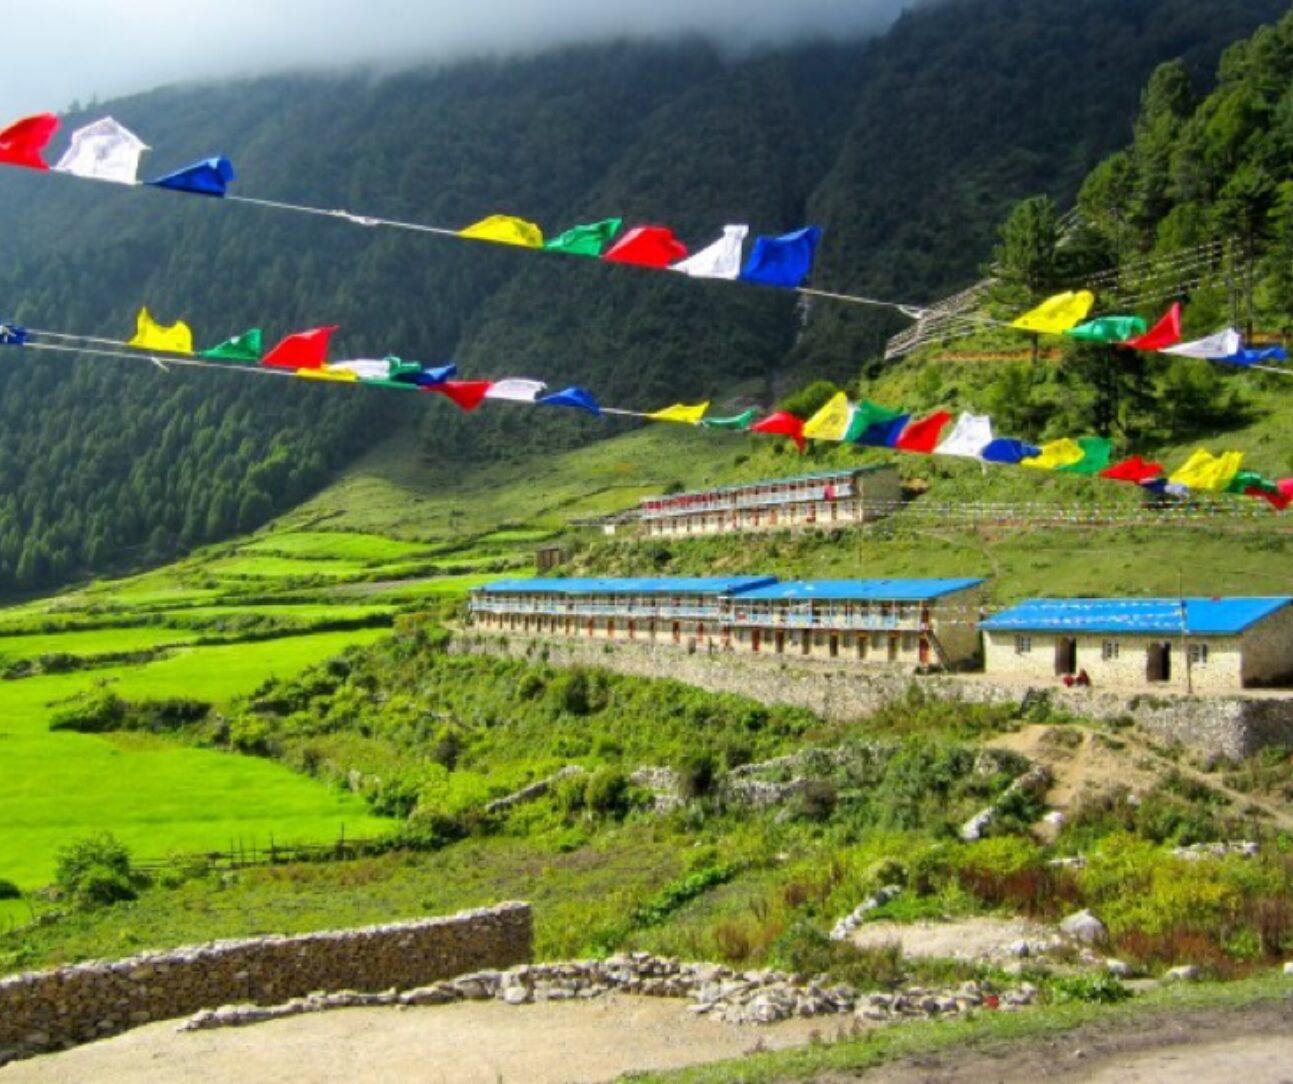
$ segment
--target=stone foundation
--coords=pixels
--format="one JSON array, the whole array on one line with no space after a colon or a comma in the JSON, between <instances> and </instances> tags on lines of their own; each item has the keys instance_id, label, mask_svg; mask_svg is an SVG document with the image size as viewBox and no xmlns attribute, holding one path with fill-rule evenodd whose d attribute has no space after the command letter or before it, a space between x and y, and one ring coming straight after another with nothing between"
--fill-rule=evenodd
<instances>
[{"instance_id":1,"label":"stone foundation","mask_svg":"<svg viewBox=\"0 0 1293 1084\"><path fill-rule=\"evenodd\" d=\"M671 646L511 638L467 632L450 644L450 652L512 656L564 666L599 667L637 677L676 680L708 691L743 695L765 703L802 707L835 722L859 721L906 695L913 687L937 698L975 703L1020 702L1026 695L1045 697L1056 710L1099 721L1131 720L1159 743L1176 743L1231 759L1243 759L1270 745L1293 744L1293 696L1271 693L1194 696L1169 693L1150 695L1123 690L1052 687L1031 689L1023 685L994 682L978 676L921 676L872 670L851 670L833 663L722 652L689 654Z\"/></svg>"},{"instance_id":2,"label":"stone foundation","mask_svg":"<svg viewBox=\"0 0 1293 1084\"><path fill-rule=\"evenodd\" d=\"M0 979L0 1062L60 1049L112 1035L142 1024L179 1017L234 1002L270 1005L321 990L376 991L413 988L482 968L503 968L530 961L532 953L532 916L529 904L512 902L446 917L289 937L269 937L228 941L137 956L114 962L94 962Z\"/></svg>"}]
</instances>

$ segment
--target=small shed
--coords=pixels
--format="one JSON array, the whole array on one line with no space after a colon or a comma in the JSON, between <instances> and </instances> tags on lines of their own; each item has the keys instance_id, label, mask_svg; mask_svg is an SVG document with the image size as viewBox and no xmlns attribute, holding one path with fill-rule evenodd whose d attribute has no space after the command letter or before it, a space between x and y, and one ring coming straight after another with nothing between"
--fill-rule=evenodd
<instances>
[{"instance_id":1,"label":"small shed","mask_svg":"<svg viewBox=\"0 0 1293 1084\"><path fill-rule=\"evenodd\" d=\"M1282 597L1033 599L1000 613L983 622L985 668L988 676L1050 683L1084 671L1094 686L1149 687L1201 692L1293 685L1293 597Z\"/></svg>"}]
</instances>

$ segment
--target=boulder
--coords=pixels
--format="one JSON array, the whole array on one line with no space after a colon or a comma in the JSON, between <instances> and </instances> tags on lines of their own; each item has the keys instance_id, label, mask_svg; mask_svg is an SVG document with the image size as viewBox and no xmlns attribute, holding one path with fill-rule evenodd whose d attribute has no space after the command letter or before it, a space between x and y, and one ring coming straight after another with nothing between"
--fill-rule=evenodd
<instances>
[{"instance_id":1,"label":"boulder","mask_svg":"<svg viewBox=\"0 0 1293 1084\"><path fill-rule=\"evenodd\" d=\"M1085 909L1067 916L1061 923L1059 928L1065 936L1085 944L1105 944L1108 940L1108 931L1104 924L1089 910Z\"/></svg>"}]
</instances>

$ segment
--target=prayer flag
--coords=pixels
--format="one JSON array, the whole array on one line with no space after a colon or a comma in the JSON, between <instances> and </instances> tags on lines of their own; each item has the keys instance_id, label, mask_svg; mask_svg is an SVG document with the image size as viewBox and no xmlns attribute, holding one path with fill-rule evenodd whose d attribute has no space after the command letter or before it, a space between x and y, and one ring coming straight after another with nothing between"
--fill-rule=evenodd
<instances>
[{"instance_id":1,"label":"prayer flag","mask_svg":"<svg viewBox=\"0 0 1293 1084\"><path fill-rule=\"evenodd\" d=\"M713 243L685 260L672 266L672 270L697 278L735 280L740 273L743 242L750 230L747 225L729 225L724 227L723 236Z\"/></svg>"},{"instance_id":2,"label":"prayer flag","mask_svg":"<svg viewBox=\"0 0 1293 1084\"><path fill-rule=\"evenodd\" d=\"M980 459L982 450L994 440L990 417L964 413L958 419L951 434L933 450L937 455Z\"/></svg>"},{"instance_id":3,"label":"prayer flag","mask_svg":"<svg viewBox=\"0 0 1293 1084\"><path fill-rule=\"evenodd\" d=\"M530 248L543 248L543 236L540 227L535 224L516 217L501 215L493 215L459 231L459 236L498 243Z\"/></svg>"},{"instance_id":4,"label":"prayer flag","mask_svg":"<svg viewBox=\"0 0 1293 1084\"><path fill-rule=\"evenodd\" d=\"M326 372L335 374L350 373L354 379L369 381L375 380L386 381L390 379L390 365L386 359L352 359L328 364L325 369Z\"/></svg>"},{"instance_id":5,"label":"prayer flag","mask_svg":"<svg viewBox=\"0 0 1293 1084\"><path fill-rule=\"evenodd\" d=\"M191 355L193 351L192 333L188 325L181 320L170 326L164 326L156 323L145 306L140 311L137 317L137 332L127 345L145 350L153 350L177 354Z\"/></svg>"},{"instance_id":6,"label":"prayer flag","mask_svg":"<svg viewBox=\"0 0 1293 1084\"><path fill-rule=\"evenodd\" d=\"M263 334L260 328L254 328L201 352L199 356L207 359L258 364L263 352Z\"/></svg>"},{"instance_id":7,"label":"prayer flag","mask_svg":"<svg viewBox=\"0 0 1293 1084\"><path fill-rule=\"evenodd\" d=\"M1111 460L1112 443L1108 438L1092 437L1081 437L1076 441L1082 452L1082 458L1076 462L1056 468L1059 472L1087 475L1096 475L1108 468Z\"/></svg>"},{"instance_id":8,"label":"prayer flag","mask_svg":"<svg viewBox=\"0 0 1293 1084\"><path fill-rule=\"evenodd\" d=\"M1146 351L1162 351L1181 342L1181 305L1176 301L1156 325L1147 332L1122 344L1129 348Z\"/></svg>"},{"instance_id":9,"label":"prayer flag","mask_svg":"<svg viewBox=\"0 0 1293 1084\"><path fill-rule=\"evenodd\" d=\"M701 426L708 429L735 430L748 430L754 421L757 411L750 409L737 415L717 418L709 417L702 419Z\"/></svg>"},{"instance_id":10,"label":"prayer flag","mask_svg":"<svg viewBox=\"0 0 1293 1084\"><path fill-rule=\"evenodd\" d=\"M1185 486L1195 490L1215 491L1224 489L1239 471L1243 458L1243 453L1234 451L1215 456L1205 449L1200 448L1193 453L1184 465L1170 476L1169 481L1174 484Z\"/></svg>"},{"instance_id":11,"label":"prayer flag","mask_svg":"<svg viewBox=\"0 0 1293 1084\"><path fill-rule=\"evenodd\" d=\"M853 443L864 446L885 447L895 447L910 420L910 414L899 414L889 419L874 422L853 439Z\"/></svg>"},{"instance_id":12,"label":"prayer flag","mask_svg":"<svg viewBox=\"0 0 1293 1084\"><path fill-rule=\"evenodd\" d=\"M1055 471L1078 464L1084 459L1085 454L1081 446L1075 441L1068 437L1042 445L1039 455L1021 461L1021 466L1034 469Z\"/></svg>"},{"instance_id":13,"label":"prayer flag","mask_svg":"<svg viewBox=\"0 0 1293 1084\"><path fill-rule=\"evenodd\" d=\"M222 198L226 193L227 186L235 180L234 169L229 159L222 156L209 158L156 179L145 181L147 185L188 193Z\"/></svg>"},{"instance_id":14,"label":"prayer flag","mask_svg":"<svg viewBox=\"0 0 1293 1084\"><path fill-rule=\"evenodd\" d=\"M557 237L549 240L543 246L546 250L563 252L568 254L595 258L600 257L604 248L619 230L622 224L622 218L611 218L595 223L578 225L566 231Z\"/></svg>"},{"instance_id":15,"label":"prayer flag","mask_svg":"<svg viewBox=\"0 0 1293 1084\"><path fill-rule=\"evenodd\" d=\"M853 408L844 392L840 392L835 395L811 418L803 425L803 434L806 438L823 441L843 441L848 432L850 423L853 414Z\"/></svg>"},{"instance_id":16,"label":"prayer flag","mask_svg":"<svg viewBox=\"0 0 1293 1084\"><path fill-rule=\"evenodd\" d=\"M59 127L59 120L54 114L46 113L21 119L0 132L0 163L45 171L49 169L41 154Z\"/></svg>"},{"instance_id":17,"label":"prayer flag","mask_svg":"<svg viewBox=\"0 0 1293 1084\"><path fill-rule=\"evenodd\" d=\"M645 416L651 420L692 425L699 425L709 407L709 401L697 405L675 404Z\"/></svg>"},{"instance_id":18,"label":"prayer flag","mask_svg":"<svg viewBox=\"0 0 1293 1084\"><path fill-rule=\"evenodd\" d=\"M601 417L601 409L592 395L585 389L578 387L569 387L558 392L540 397L536 402L546 405L568 407L585 411L595 416Z\"/></svg>"},{"instance_id":19,"label":"prayer flag","mask_svg":"<svg viewBox=\"0 0 1293 1084\"><path fill-rule=\"evenodd\" d=\"M1163 477L1164 469L1161 464L1147 461L1136 455L1098 472L1099 477L1141 485L1153 479Z\"/></svg>"},{"instance_id":20,"label":"prayer flag","mask_svg":"<svg viewBox=\"0 0 1293 1084\"><path fill-rule=\"evenodd\" d=\"M58 171L85 178L129 185L136 185L139 160L143 152L149 149L138 137L110 117L105 117L75 131L71 137L71 145L53 168Z\"/></svg>"},{"instance_id":21,"label":"prayer flag","mask_svg":"<svg viewBox=\"0 0 1293 1084\"><path fill-rule=\"evenodd\" d=\"M1293 501L1293 495L1282 493L1279 484L1254 471L1240 470L1226 487L1226 492L1239 494L1263 499L1282 512Z\"/></svg>"},{"instance_id":22,"label":"prayer flag","mask_svg":"<svg viewBox=\"0 0 1293 1084\"><path fill-rule=\"evenodd\" d=\"M447 380L434 384L422 386L422 390L442 394L465 412L471 412L477 409L483 401L491 385L491 381L463 381Z\"/></svg>"},{"instance_id":23,"label":"prayer flag","mask_svg":"<svg viewBox=\"0 0 1293 1084\"><path fill-rule=\"evenodd\" d=\"M1290 359L1287 350L1282 346L1277 345L1272 347L1260 348L1242 348L1228 356L1211 358L1212 361L1246 367L1271 362L1286 362Z\"/></svg>"},{"instance_id":24,"label":"prayer flag","mask_svg":"<svg viewBox=\"0 0 1293 1084\"><path fill-rule=\"evenodd\" d=\"M804 432L804 422L799 418L786 412L776 412L751 426L751 431L759 433L784 436L794 441L799 451L803 452L805 447Z\"/></svg>"},{"instance_id":25,"label":"prayer flag","mask_svg":"<svg viewBox=\"0 0 1293 1084\"><path fill-rule=\"evenodd\" d=\"M1228 357L1237 354L1243 347L1243 340L1239 331L1233 328L1228 328L1222 331L1198 340L1167 347L1162 352L1168 354L1203 360Z\"/></svg>"},{"instance_id":26,"label":"prayer flag","mask_svg":"<svg viewBox=\"0 0 1293 1084\"><path fill-rule=\"evenodd\" d=\"M26 328L15 324L0 324L0 346L26 346L28 339L28 333Z\"/></svg>"},{"instance_id":27,"label":"prayer flag","mask_svg":"<svg viewBox=\"0 0 1293 1084\"><path fill-rule=\"evenodd\" d=\"M1018 330L1042 334L1061 334L1073 328L1085 319L1095 304L1094 294L1089 291L1068 291L1048 298L1035 308L1014 320L1010 326Z\"/></svg>"},{"instance_id":28,"label":"prayer flag","mask_svg":"<svg viewBox=\"0 0 1293 1084\"><path fill-rule=\"evenodd\" d=\"M493 383L486 393L486 398L491 399L521 402L535 402L543 394L547 387L543 381L517 378L508 378Z\"/></svg>"},{"instance_id":29,"label":"prayer flag","mask_svg":"<svg viewBox=\"0 0 1293 1084\"><path fill-rule=\"evenodd\" d=\"M629 229L602 257L603 261L662 269L685 258L688 254L685 246L675 238L671 230L664 227L645 226Z\"/></svg>"},{"instance_id":30,"label":"prayer flag","mask_svg":"<svg viewBox=\"0 0 1293 1084\"><path fill-rule=\"evenodd\" d=\"M1040 453L1040 449L1023 441L1013 438L996 438L983 448L980 457L986 462L1011 465L1018 465L1025 459L1037 457Z\"/></svg>"},{"instance_id":31,"label":"prayer flag","mask_svg":"<svg viewBox=\"0 0 1293 1084\"><path fill-rule=\"evenodd\" d=\"M884 407L867 400L862 401L854 407L850 419L848 429L843 439L847 443L859 443L873 427L890 423L902 416L901 412Z\"/></svg>"},{"instance_id":32,"label":"prayer flag","mask_svg":"<svg viewBox=\"0 0 1293 1084\"><path fill-rule=\"evenodd\" d=\"M899 437L895 447L905 451L932 454L937 446L941 432L952 419L952 415L944 411L938 411L923 419L910 422Z\"/></svg>"},{"instance_id":33,"label":"prayer flag","mask_svg":"<svg viewBox=\"0 0 1293 1084\"><path fill-rule=\"evenodd\" d=\"M1148 323L1142 317L1131 315L1110 315L1097 318L1065 331L1066 335L1078 340L1103 344L1118 344L1144 334L1148 329Z\"/></svg>"},{"instance_id":34,"label":"prayer flag","mask_svg":"<svg viewBox=\"0 0 1293 1084\"><path fill-rule=\"evenodd\" d=\"M816 251L822 236L821 227L809 226L793 232L774 237L760 236L755 239L752 251L739 276L742 281L776 287L797 288L811 272Z\"/></svg>"},{"instance_id":35,"label":"prayer flag","mask_svg":"<svg viewBox=\"0 0 1293 1084\"><path fill-rule=\"evenodd\" d=\"M396 367L392 369L390 378L395 381L404 382L423 388L435 387L453 378L457 373L457 365L452 363L444 366L429 368L425 368L415 363L404 362L397 358L390 358L392 362L397 363Z\"/></svg>"},{"instance_id":36,"label":"prayer flag","mask_svg":"<svg viewBox=\"0 0 1293 1084\"><path fill-rule=\"evenodd\" d=\"M334 382L357 383L360 379L356 374L347 370L334 370L330 368L313 369L304 368L294 371L297 377L319 381Z\"/></svg>"},{"instance_id":37,"label":"prayer flag","mask_svg":"<svg viewBox=\"0 0 1293 1084\"><path fill-rule=\"evenodd\" d=\"M261 360L261 365L294 369L321 369L325 363L331 336L338 330L338 326L326 326L289 335L279 343Z\"/></svg>"}]
</instances>

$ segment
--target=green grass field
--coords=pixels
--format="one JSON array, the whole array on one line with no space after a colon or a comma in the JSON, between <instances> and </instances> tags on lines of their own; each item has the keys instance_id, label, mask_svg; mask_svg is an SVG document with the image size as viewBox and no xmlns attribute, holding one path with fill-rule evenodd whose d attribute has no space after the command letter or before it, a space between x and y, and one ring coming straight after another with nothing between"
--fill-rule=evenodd
<instances>
[{"instance_id":1,"label":"green grass field","mask_svg":"<svg viewBox=\"0 0 1293 1084\"><path fill-rule=\"evenodd\" d=\"M191 635L174 629L150 627L114 627L62 633L0 636L0 659L8 658L12 660L28 659L50 654L63 654L85 657L140 651L163 645L181 644L191 639Z\"/></svg>"},{"instance_id":2,"label":"green grass field","mask_svg":"<svg viewBox=\"0 0 1293 1084\"><path fill-rule=\"evenodd\" d=\"M261 554L310 560L344 560L368 563L384 563L410 557L426 555L432 547L371 534L343 531L322 531L303 530L287 533L279 533L257 538L239 548L241 553Z\"/></svg>"}]
</instances>

